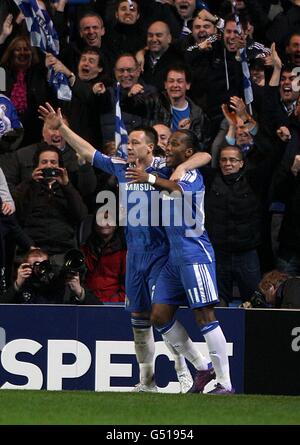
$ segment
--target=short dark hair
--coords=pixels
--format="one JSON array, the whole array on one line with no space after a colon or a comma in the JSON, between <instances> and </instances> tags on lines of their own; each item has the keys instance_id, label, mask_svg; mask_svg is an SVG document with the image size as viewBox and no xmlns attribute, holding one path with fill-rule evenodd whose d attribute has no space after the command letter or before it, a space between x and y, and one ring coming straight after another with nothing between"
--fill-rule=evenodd
<instances>
[{"instance_id":1,"label":"short dark hair","mask_svg":"<svg viewBox=\"0 0 300 445\"><path fill-rule=\"evenodd\" d=\"M96 12L92 10L88 10L90 11L86 11L81 15L79 16L78 21L78 27L80 30L80 24L82 19L89 17L94 17L98 18L102 25L103 26L104 26L104 22L101 16Z\"/></svg>"},{"instance_id":2,"label":"short dark hair","mask_svg":"<svg viewBox=\"0 0 300 445\"><path fill-rule=\"evenodd\" d=\"M98 66L99 68L103 68L102 58L101 55L101 51L99 47L91 46L86 46L82 51L80 57L80 59L82 55L90 53L91 54L97 55L99 57L98 60Z\"/></svg>"},{"instance_id":3,"label":"short dark hair","mask_svg":"<svg viewBox=\"0 0 300 445\"><path fill-rule=\"evenodd\" d=\"M284 63L281 69L281 76L283 72L293 72L293 70L297 67L294 64L290 63L286 63L285 65Z\"/></svg>"},{"instance_id":4,"label":"short dark hair","mask_svg":"<svg viewBox=\"0 0 300 445\"><path fill-rule=\"evenodd\" d=\"M115 3L115 11L117 11L120 4L124 2L127 2L127 0L117 0ZM139 14L140 12L140 0L133 0L134 4L135 2L137 6L137 10Z\"/></svg>"},{"instance_id":5,"label":"short dark hair","mask_svg":"<svg viewBox=\"0 0 300 445\"><path fill-rule=\"evenodd\" d=\"M24 255L23 262L27 262L28 261L30 257L35 256L47 256L45 257L49 258L49 254L46 251L39 248L35 248L30 250Z\"/></svg>"},{"instance_id":6,"label":"short dark hair","mask_svg":"<svg viewBox=\"0 0 300 445\"><path fill-rule=\"evenodd\" d=\"M199 151L200 142L196 134L193 130L187 129L178 129L173 133L180 133L184 135L185 135L185 139L187 147L192 149L194 153Z\"/></svg>"},{"instance_id":7,"label":"short dark hair","mask_svg":"<svg viewBox=\"0 0 300 445\"><path fill-rule=\"evenodd\" d=\"M178 63L173 65L172 65L166 69L165 73L165 77L164 79L166 82L169 72L172 71L178 72L183 74L184 72L187 83L191 83L192 81L192 74L190 69L187 64L182 63Z\"/></svg>"},{"instance_id":8,"label":"short dark hair","mask_svg":"<svg viewBox=\"0 0 300 445\"><path fill-rule=\"evenodd\" d=\"M54 152L58 154L58 162L60 167L63 167L63 163L62 152L56 146L50 145L46 143L41 143L38 147L33 156L33 165L35 169L37 167L39 163L39 159L41 154L46 151L50 151Z\"/></svg>"},{"instance_id":9,"label":"short dark hair","mask_svg":"<svg viewBox=\"0 0 300 445\"><path fill-rule=\"evenodd\" d=\"M116 65L119 60L124 57L131 57L135 62L136 66L140 66L139 65L138 61L136 57L133 53L127 52L120 54L116 59L114 65L114 69Z\"/></svg>"},{"instance_id":10,"label":"short dark hair","mask_svg":"<svg viewBox=\"0 0 300 445\"><path fill-rule=\"evenodd\" d=\"M242 160L246 159L245 158L244 153L240 147L236 145L223 145L219 150L218 156L219 160L222 152L227 149L236 150L234 151L238 152L241 159Z\"/></svg>"},{"instance_id":11,"label":"short dark hair","mask_svg":"<svg viewBox=\"0 0 300 445\"><path fill-rule=\"evenodd\" d=\"M149 126L144 126L140 125L142 126L137 126L133 128L132 129L130 132L131 133L134 131L141 131L145 133L146 137L149 142L154 144L154 146L157 146L158 142L158 136L156 130Z\"/></svg>"},{"instance_id":12,"label":"short dark hair","mask_svg":"<svg viewBox=\"0 0 300 445\"><path fill-rule=\"evenodd\" d=\"M291 40L294 36L299 36L300 38L300 32L296 32L298 31L294 32L293 32L288 35L285 41L285 47L289 45Z\"/></svg>"},{"instance_id":13,"label":"short dark hair","mask_svg":"<svg viewBox=\"0 0 300 445\"><path fill-rule=\"evenodd\" d=\"M241 27L244 31L247 29L247 26L250 21L251 24L251 21L249 17L249 15L243 14L239 14L239 19ZM224 27L230 22L236 22L235 14L231 13L227 15L226 15L224 19Z\"/></svg>"}]
</instances>

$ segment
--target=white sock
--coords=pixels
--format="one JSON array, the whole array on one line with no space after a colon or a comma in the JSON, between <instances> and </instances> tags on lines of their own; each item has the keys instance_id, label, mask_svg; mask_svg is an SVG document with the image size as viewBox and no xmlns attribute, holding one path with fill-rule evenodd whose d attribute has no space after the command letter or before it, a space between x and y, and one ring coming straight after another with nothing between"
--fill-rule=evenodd
<instances>
[{"instance_id":1,"label":"white sock","mask_svg":"<svg viewBox=\"0 0 300 445\"><path fill-rule=\"evenodd\" d=\"M171 345L163 333L162 337L167 347L172 354L174 361L174 366L177 374L179 374L187 370L187 365L184 356L181 354Z\"/></svg>"},{"instance_id":2,"label":"white sock","mask_svg":"<svg viewBox=\"0 0 300 445\"><path fill-rule=\"evenodd\" d=\"M153 381L154 377L154 361L155 345L152 327L140 329L133 327L134 340L137 362L139 363L140 377L140 382L144 384L149 385Z\"/></svg>"},{"instance_id":3,"label":"white sock","mask_svg":"<svg viewBox=\"0 0 300 445\"><path fill-rule=\"evenodd\" d=\"M175 322L169 330L162 335L165 341L167 340L179 354L183 355L197 370L207 370L208 368L209 360L206 359L194 345L183 326L176 320Z\"/></svg>"},{"instance_id":4,"label":"white sock","mask_svg":"<svg viewBox=\"0 0 300 445\"><path fill-rule=\"evenodd\" d=\"M211 360L212 361L217 378L217 380L225 389L231 390L232 387L230 377L229 363L228 356L226 350L226 340L223 333L221 327L217 324L215 328L206 333L203 333L209 352Z\"/></svg>"}]
</instances>

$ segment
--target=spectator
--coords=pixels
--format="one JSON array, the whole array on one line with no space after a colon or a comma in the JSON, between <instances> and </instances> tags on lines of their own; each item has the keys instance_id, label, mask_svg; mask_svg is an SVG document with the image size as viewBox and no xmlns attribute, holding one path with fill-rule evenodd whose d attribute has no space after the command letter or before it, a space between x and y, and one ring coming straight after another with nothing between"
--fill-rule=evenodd
<instances>
[{"instance_id":1,"label":"spectator","mask_svg":"<svg viewBox=\"0 0 300 445\"><path fill-rule=\"evenodd\" d=\"M127 102L129 109L144 117L150 124L163 123L173 131L180 129L191 129L197 136L199 140L199 151L207 149L210 138L210 128L208 119L203 110L190 99L187 95L191 85L191 75L187 66L180 64L176 65L174 64L167 69L165 80L165 91L157 94L142 96L137 93L131 95Z\"/></svg>"},{"instance_id":2,"label":"spectator","mask_svg":"<svg viewBox=\"0 0 300 445\"><path fill-rule=\"evenodd\" d=\"M275 269L265 274L259 284L259 290L254 293L250 300L244 303L243 307L247 308L252 307L261 307L292 309L300 309L300 277L298 276L294 277L290 276L286 273L281 272Z\"/></svg>"},{"instance_id":3,"label":"spectator","mask_svg":"<svg viewBox=\"0 0 300 445\"><path fill-rule=\"evenodd\" d=\"M109 41L110 49L114 62L121 54L130 52L135 53L144 47L146 39L145 27L140 18L140 11L139 2L133 0L131 6L127 0L117 0L115 3L115 13L116 23L107 31L107 40Z\"/></svg>"},{"instance_id":4,"label":"spectator","mask_svg":"<svg viewBox=\"0 0 300 445\"><path fill-rule=\"evenodd\" d=\"M0 292L3 292L6 288L6 282L9 281L10 269L6 254L8 250L7 243L8 239L8 235L22 247L27 250L35 243L26 235L17 222L15 218L15 204L9 191L5 177L1 168L0 169Z\"/></svg>"},{"instance_id":5,"label":"spectator","mask_svg":"<svg viewBox=\"0 0 300 445\"><path fill-rule=\"evenodd\" d=\"M269 83L264 90L264 96L262 112L262 118L264 123L271 133L276 131L277 135L284 144L289 140L291 136L289 127L291 122L296 105L297 99L299 96L299 91L295 91L293 87L293 82L296 78L296 74L293 70L294 67L290 65L283 66L281 60L278 55L274 44L272 44L272 51L270 63L273 65L273 72Z\"/></svg>"},{"instance_id":6,"label":"spectator","mask_svg":"<svg viewBox=\"0 0 300 445\"><path fill-rule=\"evenodd\" d=\"M15 189L15 200L18 220L21 226L25 231L34 241L36 245L46 250L50 256L56 255L55 261L60 262L67 250L77 247L77 229L79 224L87 213L87 209L82 200L79 194L69 181L67 170L63 166L61 153L56 147L50 146L44 146L35 152L34 159L34 168L31 179L26 179Z\"/></svg>"},{"instance_id":7,"label":"spectator","mask_svg":"<svg viewBox=\"0 0 300 445\"><path fill-rule=\"evenodd\" d=\"M299 200L300 194L299 179L300 161L299 138L299 117L300 99L298 98L295 114L298 121L294 125L292 129L292 137L287 146L281 161L274 174L272 183L271 194L273 202L278 202L284 204L284 212L279 234L279 241L277 263L277 269L291 275L300 275L300 216L299 212L300 204Z\"/></svg>"},{"instance_id":8,"label":"spectator","mask_svg":"<svg viewBox=\"0 0 300 445\"><path fill-rule=\"evenodd\" d=\"M23 181L31 178L34 168L34 157L36 152L43 147L54 146L60 151L63 162L72 183L85 200L91 200L96 187L96 176L92 167L88 164L84 164L78 158L75 153L58 132L49 128L47 124L44 123L42 131L43 142L31 145L21 148L8 156L2 161L2 165L11 193L14 193L16 187ZM67 121L64 117L64 122L68 125Z\"/></svg>"},{"instance_id":9,"label":"spectator","mask_svg":"<svg viewBox=\"0 0 300 445\"><path fill-rule=\"evenodd\" d=\"M93 222L91 234L89 235L87 241L80 247L84 253L87 269L87 273L85 279L85 284L96 296L102 302L125 302L125 280L126 258L126 246L122 228L115 226L116 223L111 221L107 217L103 219L99 212L99 216L96 214Z\"/></svg>"},{"instance_id":10,"label":"spectator","mask_svg":"<svg viewBox=\"0 0 300 445\"><path fill-rule=\"evenodd\" d=\"M171 44L172 38L168 24L162 21L156 21L149 26L147 32L147 49L142 51L137 54L137 57L143 69L142 76L143 81L151 85L155 86L158 91L163 90L164 84L165 74L170 65L183 60L181 53Z\"/></svg>"},{"instance_id":11,"label":"spectator","mask_svg":"<svg viewBox=\"0 0 300 445\"><path fill-rule=\"evenodd\" d=\"M5 68L6 74L6 90L4 94L9 97L16 109L20 120L24 128L24 134L23 145L38 142L41 129L41 125L37 115L37 108L40 103L50 99L52 96L46 78L46 69L39 62L39 58L36 49L30 45L28 38L23 36L17 36L10 43L3 54L0 63Z\"/></svg>"},{"instance_id":12,"label":"spectator","mask_svg":"<svg viewBox=\"0 0 300 445\"><path fill-rule=\"evenodd\" d=\"M220 300L227 306L232 301L234 280L236 281L242 298L247 299L252 295L257 286L260 279L260 267L259 258L256 250L261 241L261 205L243 170L244 162L241 150L235 146L227 146L220 150L220 170L216 172L211 181L207 180L209 175L205 175L206 183L206 197L205 201L206 215L206 227L216 255L216 273Z\"/></svg>"},{"instance_id":13,"label":"spectator","mask_svg":"<svg viewBox=\"0 0 300 445\"><path fill-rule=\"evenodd\" d=\"M199 51L199 56L197 65L193 65L191 90L190 91L190 96L192 100L202 107L207 114L211 121L211 135L214 139L218 131L223 118L222 114L221 105L228 102L231 96L243 97L243 76L240 62L236 60L235 55L241 44L245 45L246 37L244 33L239 36L234 16L227 16L225 22L223 41L217 41L212 44L212 49L204 52Z\"/></svg>"},{"instance_id":14,"label":"spectator","mask_svg":"<svg viewBox=\"0 0 300 445\"><path fill-rule=\"evenodd\" d=\"M116 176L100 170L96 172L97 180L97 192L105 190L110 190L114 192L117 197L118 193L118 182ZM117 155L117 151L115 141L109 141L102 146L101 152L107 156L112 157Z\"/></svg>"},{"instance_id":15,"label":"spectator","mask_svg":"<svg viewBox=\"0 0 300 445\"><path fill-rule=\"evenodd\" d=\"M164 157L165 155L166 148L168 143L168 140L172 133L170 128L166 125L162 123L158 123L154 125L153 124L153 128L157 133L158 137L158 141L157 146L154 150L153 152L154 156L159 156Z\"/></svg>"},{"instance_id":16,"label":"spectator","mask_svg":"<svg viewBox=\"0 0 300 445\"><path fill-rule=\"evenodd\" d=\"M286 57L291 64L298 67L300 66L300 33L298 33L300 32L294 33L289 37L285 50Z\"/></svg>"},{"instance_id":17,"label":"spectator","mask_svg":"<svg viewBox=\"0 0 300 445\"><path fill-rule=\"evenodd\" d=\"M102 146L102 132L99 123L99 114L103 112L103 104L97 101L97 97L94 93L93 88L96 83L101 83L107 87L111 83L108 77L104 72L104 69L99 48L94 46L90 46L85 48L82 53L78 65L78 74L75 74L54 56L49 54L46 59L47 66L53 67L56 72L62 72L68 77L70 86L72 91L72 97L71 101L61 101L60 106L64 115L66 116L72 129L92 144L98 146Z\"/></svg>"},{"instance_id":18,"label":"spectator","mask_svg":"<svg viewBox=\"0 0 300 445\"><path fill-rule=\"evenodd\" d=\"M102 40L105 33L105 27L102 18L96 12L88 11L81 16L78 23L79 37L80 37L77 43L68 43L65 48L62 48L59 56L62 61L73 73L76 72L82 50L87 46L97 47L101 53L101 59L106 73L110 74L112 66L111 55L107 47Z\"/></svg>"},{"instance_id":19,"label":"spectator","mask_svg":"<svg viewBox=\"0 0 300 445\"><path fill-rule=\"evenodd\" d=\"M284 11L277 15L266 31L266 37L269 42L275 42L279 47L283 47L286 40L291 33L299 33L300 7L299 0L291 0L289 1L294 4L286 11Z\"/></svg>"},{"instance_id":20,"label":"spectator","mask_svg":"<svg viewBox=\"0 0 300 445\"><path fill-rule=\"evenodd\" d=\"M122 118L128 133L135 127L144 123L142 117L135 113L135 110L128 111L123 108L123 101L128 95L137 94L143 97L156 91L155 87L145 84L140 78L140 68L134 55L128 53L120 56L116 61L114 69L115 80L120 83L120 100L122 112ZM109 111L100 115L100 119L103 135L104 143L108 142L114 139L115 135L115 106L116 104L115 91L114 87L110 87L105 94L105 105L109 104ZM103 104L104 98L100 96L99 101Z\"/></svg>"}]
</instances>

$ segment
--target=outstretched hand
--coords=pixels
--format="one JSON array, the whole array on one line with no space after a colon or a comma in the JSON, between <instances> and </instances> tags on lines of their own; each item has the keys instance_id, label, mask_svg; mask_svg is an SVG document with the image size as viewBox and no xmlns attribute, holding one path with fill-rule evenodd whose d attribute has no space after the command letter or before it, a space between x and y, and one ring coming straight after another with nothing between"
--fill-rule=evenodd
<instances>
[{"instance_id":1,"label":"outstretched hand","mask_svg":"<svg viewBox=\"0 0 300 445\"><path fill-rule=\"evenodd\" d=\"M56 112L53 107L49 104L51 103L46 102L45 106L40 105L38 108L39 118L43 120L47 125L50 129L55 130L59 129L63 123L63 119L60 108L58 108Z\"/></svg>"},{"instance_id":2,"label":"outstretched hand","mask_svg":"<svg viewBox=\"0 0 300 445\"><path fill-rule=\"evenodd\" d=\"M230 125L234 127L237 125L237 117L235 112L234 111L230 111L227 105L228 104L222 104L221 107L224 117L225 117L229 124Z\"/></svg>"}]
</instances>

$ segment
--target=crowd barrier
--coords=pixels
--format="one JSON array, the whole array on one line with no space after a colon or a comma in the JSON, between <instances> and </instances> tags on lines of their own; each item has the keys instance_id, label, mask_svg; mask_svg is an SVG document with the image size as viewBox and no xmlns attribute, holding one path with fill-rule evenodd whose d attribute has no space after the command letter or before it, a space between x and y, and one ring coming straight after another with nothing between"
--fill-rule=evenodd
<instances>
[{"instance_id":1,"label":"crowd barrier","mask_svg":"<svg viewBox=\"0 0 300 445\"><path fill-rule=\"evenodd\" d=\"M135 357L129 313L119 306L0 305L0 388L9 389L83 390L102 391L130 391L138 381L138 368ZM216 313L226 337L231 370L231 376L237 393L300 394L299 374L300 370L300 311L252 310L233 308L219 309ZM161 392L172 393L180 392L171 355L159 335L155 333L156 343L155 367L157 384ZM177 314L179 319L186 327L192 339L197 342L203 353L208 356L208 350L190 310L186 308L180 308Z\"/></svg>"}]
</instances>

